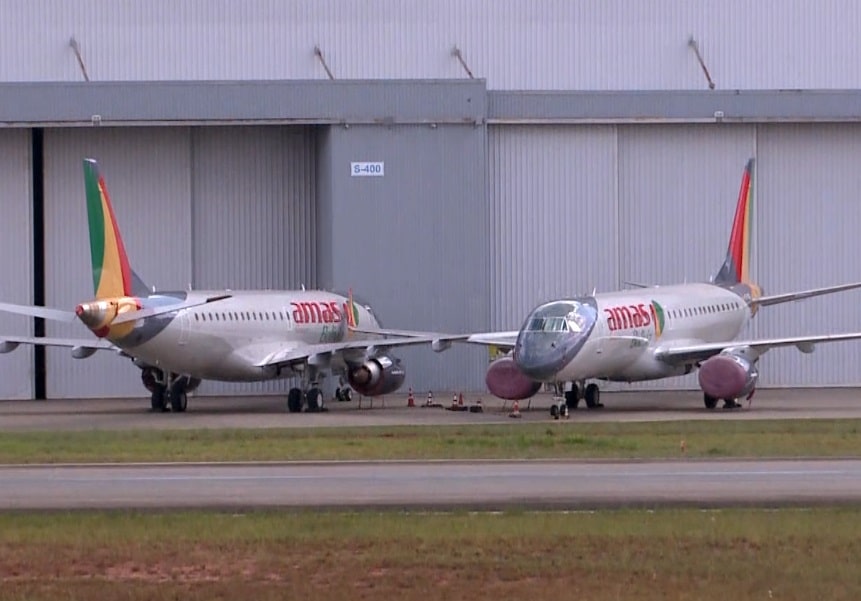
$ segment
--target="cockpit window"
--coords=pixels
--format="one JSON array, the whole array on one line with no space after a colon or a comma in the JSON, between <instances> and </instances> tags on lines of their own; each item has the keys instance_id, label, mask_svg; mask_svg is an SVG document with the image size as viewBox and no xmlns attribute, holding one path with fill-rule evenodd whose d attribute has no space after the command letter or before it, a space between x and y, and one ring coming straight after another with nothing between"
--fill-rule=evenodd
<instances>
[{"instance_id":1,"label":"cockpit window","mask_svg":"<svg viewBox=\"0 0 861 601\"><path fill-rule=\"evenodd\" d=\"M541 317L532 319L528 329L532 331L559 332L564 332L569 331L568 321L563 317L552 317L542 318Z\"/></svg>"}]
</instances>

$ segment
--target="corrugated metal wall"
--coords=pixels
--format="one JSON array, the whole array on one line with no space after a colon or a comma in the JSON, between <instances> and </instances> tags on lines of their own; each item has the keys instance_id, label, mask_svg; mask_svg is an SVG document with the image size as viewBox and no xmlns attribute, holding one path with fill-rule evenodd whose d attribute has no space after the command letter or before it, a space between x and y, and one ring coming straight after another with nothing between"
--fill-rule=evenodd
<instances>
[{"instance_id":1,"label":"corrugated metal wall","mask_svg":"<svg viewBox=\"0 0 861 601\"><path fill-rule=\"evenodd\" d=\"M695 125L654 126L646 125L619 128L619 253L622 258L619 286L625 281L649 284L670 284L683 282L707 281L719 268L724 261L742 174L747 159L755 154L755 127L749 126ZM686 377L638 384L638 388L697 388L696 374ZM624 390L628 385L616 385Z\"/></svg>"},{"instance_id":2,"label":"corrugated metal wall","mask_svg":"<svg viewBox=\"0 0 861 601\"><path fill-rule=\"evenodd\" d=\"M351 287L371 304L386 327L451 332L485 331L490 324L487 302L489 296L488 221L485 172L486 128L469 125L377 126L329 127L320 150L321 177L329 183L321 187L320 210L322 224L319 246L331 248L320 253L320 286L344 289ZM402 349L395 353L404 360L408 385L418 390L482 390L486 350L459 346L437 355L428 348ZM351 161L384 161L384 177L350 177Z\"/></svg>"},{"instance_id":3,"label":"corrugated metal wall","mask_svg":"<svg viewBox=\"0 0 861 601\"><path fill-rule=\"evenodd\" d=\"M194 277L194 287L198 289L296 289L303 285L312 289L316 284L315 228L316 216L315 130L311 128L289 127L226 127L222 128L194 128L192 138ZM256 392L288 391L289 383L284 381L255 384L236 384L205 382L200 389L200 394L250 394Z\"/></svg>"},{"instance_id":4,"label":"corrugated metal wall","mask_svg":"<svg viewBox=\"0 0 861 601\"><path fill-rule=\"evenodd\" d=\"M758 185L759 207L758 228L759 278L767 292L776 293L861 280L861 235L861 210L858 205L861 180L858 158L861 154L861 126L855 124L759 126L757 143L759 160ZM762 361L763 384L787 386L832 385L861 385L861 342L818 345L813 355L804 355L793 349L771 351ZM861 291L853 291L765 309L757 317L760 334L768 337L846 331L861 331Z\"/></svg>"},{"instance_id":5,"label":"corrugated metal wall","mask_svg":"<svg viewBox=\"0 0 861 601\"><path fill-rule=\"evenodd\" d=\"M790 0L758 2L751 0L581 0L576 2L516 0L371 0L359 3L342 0L250 0L239 3L210 0L129 2L82 0L72 3L0 0L0 81L79 81L83 78L68 40L74 34L92 80L223 79L322 79L327 76L312 50L318 44L336 78L450 78L467 77L451 50L456 44L476 78L487 78L490 89L706 89L706 80L687 41L694 36L718 89L861 88L861 72L855 39L861 16L861 4L844 0Z\"/></svg>"},{"instance_id":6,"label":"corrugated metal wall","mask_svg":"<svg viewBox=\"0 0 861 601\"><path fill-rule=\"evenodd\" d=\"M31 135L29 130L5 130L0 132L0 222L0 280L3 284L0 301L21 304L33 304L32 209ZM32 347L22 346L10 354L0 354L0 399L21 399L32 398L33 354ZM33 335L32 319L21 316L0 313L0 333L24 335Z\"/></svg>"},{"instance_id":7,"label":"corrugated metal wall","mask_svg":"<svg viewBox=\"0 0 861 601\"><path fill-rule=\"evenodd\" d=\"M604 290L614 289L618 281L617 225L618 199L616 185L617 142L615 128L607 126L575 127L512 126L489 128L489 162L492 276L490 302L493 328L503 330L519 329L528 311L539 303L562 295L589 294L594 287Z\"/></svg>"},{"instance_id":8,"label":"corrugated metal wall","mask_svg":"<svg viewBox=\"0 0 861 601\"><path fill-rule=\"evenodd\" d=\"M99 160L132 266L148 284L164 289L185 289L191 280L190 189L191 161L187 128L133 128L125 129L54 129L46 131L44 141L45 171L45 223L46 305L73 309L77 303L94 297L83 181L82 159L90 156ZM51 398L144 396L139 370L128 360L102 351L85 360L73 359L67 349L49 349L47 353L47 394ZM48 336L91 337L91 333L77 321L71 324L47 323Z\"/></svg>"}]
</instances>

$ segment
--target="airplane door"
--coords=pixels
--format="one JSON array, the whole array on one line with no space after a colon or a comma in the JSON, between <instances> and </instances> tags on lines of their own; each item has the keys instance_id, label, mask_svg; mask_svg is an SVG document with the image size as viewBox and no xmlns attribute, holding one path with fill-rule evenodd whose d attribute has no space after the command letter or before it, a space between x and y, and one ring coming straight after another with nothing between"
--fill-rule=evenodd
<instances>
[{"instance_id":1,"label":"airplane door","mask_svg":"<svg viewBox=\"0 0 861 601\"><path fill-rule=\"evenodd\" d=\"M292 332L294 329L294 323L292 317L291 308L285 307L283 311L285 319L284 320L284 326L287 332Z\"/></svg>"},{"instance_id":2,"label":"airplane door","mask_svg":"<svg viewBox=\"0 0 861 601\"><path fill-rule=\"evenodd\" d=\"M180 333L179 344L183 345L187 344L188 340L189 332L189 316L187 310L182 310L178 317L180 324Z\"/></svg>"}]
</instances>

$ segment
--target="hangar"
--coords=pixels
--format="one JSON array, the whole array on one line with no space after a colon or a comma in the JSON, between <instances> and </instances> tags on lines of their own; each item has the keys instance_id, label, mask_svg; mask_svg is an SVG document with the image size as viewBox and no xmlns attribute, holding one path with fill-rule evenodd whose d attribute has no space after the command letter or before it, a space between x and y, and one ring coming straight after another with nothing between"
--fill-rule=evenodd
<instances>
[{"instance_id":1,"label":"hangar","mask_svg":"<svg viewBox=\"0 0 861 601\"><path fill-rule=\"evenodd\" d=\"M704 0L629 4L623 1L537 4L521 0L482 0L329 2L256 0L235 5L209 1L142 6L85 0L68 9L1 1L0 41L0 271L5 288L0 300L63 307L91 296L80 161L86 155L101 161L132 262L144 278L162 288L353 288L370 301L387 326L448 331L516 329L531 306L553 296L619 288L627 281L660 284L707 278L722 261L742 167L750 155L758 158L755 277L772 293L861 279L854 257L861 251L858 208L861 96L850 27L861 14L832 0L779 13L743 0L728 0L719 8ZM120 358L101 355L77 361L63 351L22 349L0 357L0 398L141 396L138 370ZM859 347L849 343L820 348L810 357L787 349L762 358L761 386L856 386ZM754 321L753 337L858 330L856 292L763 310ZM486 350L457 347L437 356L428 349L403 350L409 386L417 390L482 390ZM199 394L286 392L287 383L228 385L209 382ZM44 326L20 317L0 315L0 332L26 334ZM356 161L383 165L377 177L356 177L350 169ZM46 335L81 335L79 325L47 324ZM691 377L641 386L697 388ZM747 14L742 28L724 16Z\"/></svg>"}]
</instances>

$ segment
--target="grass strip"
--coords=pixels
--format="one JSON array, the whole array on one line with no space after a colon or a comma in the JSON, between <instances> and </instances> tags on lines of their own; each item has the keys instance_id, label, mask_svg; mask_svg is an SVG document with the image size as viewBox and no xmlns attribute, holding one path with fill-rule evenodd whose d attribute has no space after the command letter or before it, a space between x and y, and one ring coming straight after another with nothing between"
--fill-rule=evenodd
<instances>
[{"instance_id":1,"label":"grass strip","mask_svg":"<svg viewBox=\"0 0 861 601\"><path fill-rule=\"evenodd\" d=\"M0 599L119 599L181 598L186 600L230 598L422 599L542 599L555 598L622 599L861 599L861 576L855 563L861 549L861 508L820 508L775 510L632 510L599 512L409 513L254 512L246 514L203 512L141 513L130 512L8 513L0 515Z\"/></svg>"},{"instance_id":2,"label":"grass strip","mask_svg":"<svg viewBox=\"0 0 861 601\"><path fill-rule=\"evenodd\" d=\"M845 419L841 420L797 420L691 421L636 423L590 423L562 422L547 424L524 424L335 428L94 431L53 432L0 432L0 463L234 461L548 458L598 458L753 457L819 457L858 456L861 451L861 420Z\"/></svg>"}]
</instances>

